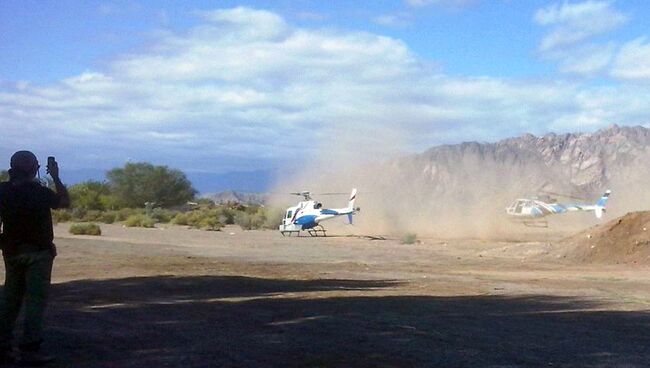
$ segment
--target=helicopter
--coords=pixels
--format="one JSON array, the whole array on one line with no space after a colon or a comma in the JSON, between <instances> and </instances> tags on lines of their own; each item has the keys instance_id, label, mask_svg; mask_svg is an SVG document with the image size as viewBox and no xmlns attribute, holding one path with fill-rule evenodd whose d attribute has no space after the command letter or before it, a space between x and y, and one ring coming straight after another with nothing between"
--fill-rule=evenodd
<instances>
[{"instance_id":1,"label":"helicopter","mask_svg":"<svg viewBox=\"0 0 650 368\"><path fill-rule=\"evenodd\" d=\"M347 216L349 224L353 224L353 215L360 211L360 208L355 208L354 205L357 195L357 188L353 189L348 202L348 206L344 208L332 209L323 208L322 203L314 200L311 192L307 191L289 193L293 195L301 196L305 199L295 206L287 208L286 212L281 225L279 225L279 230L283 236L296 234L299 236L301 231L307 231L311 237L326 236L326 231L320 223L324 221L341 216ZM338 195L344 193L323 193L319 195Z\"/></svg>"},{"instance_id":2,"label":"helicopter","mask_svg":"<svg viewBox=\"0 0 650 368\"><path fill-rule=\"evenodd\" d=\"M525 226L534 227L548 227L548 222L542 219L549 215L560 214L577 211L594 211L596 218L600 219L606 211L606 205L612 190L607 190L595 204L564 204L558 203L556 199L550 197L549 195L558 195L570 198L578 198L569 196L565 196L557 193L547 192L545 196L528 198L522 198L518 199L505 209L507 215L516 220L521 220Z\"/></svg>"}]
</instances>

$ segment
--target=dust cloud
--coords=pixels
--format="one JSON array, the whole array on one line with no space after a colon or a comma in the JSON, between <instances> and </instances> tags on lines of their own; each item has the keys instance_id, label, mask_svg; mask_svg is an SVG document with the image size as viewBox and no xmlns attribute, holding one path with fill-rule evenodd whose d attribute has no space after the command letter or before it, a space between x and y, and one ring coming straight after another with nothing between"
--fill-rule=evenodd
<instances>
[{"instance_id":1,"label":"dust cloud","mask_svg":"<svg viewBox=\"0 0 650 368\"><path fill-rule=\"evenodd\" d=\"M571 182L562 166L550 167L540 160L539 156L531 153L486 150L485 146L475 143L438 147L419 154L407 154L400 148L408 146L409 138L395 130L374 131L362 136L349 129L343 131L352 134L336 134L337 138L322 145L312 162L297 175L277 182L275 193L306 190L316 193L333 192L349 193L352 187L358 188L359 193L356 205L362 208L353 226L345 225L344 219L336 219L326 223L327 228L338 233L351 234L400 236L409 233L430 237L451 238L515 239L533 234L544 235L549 229L527 227L514 221L505 214L505 208L518 198L529 198L544 190L583 196L585 200L576 202L594 204L606 188L578 187ZM647 170L639 168L647 157L611 171L608 186L614 191L604 219L598 221L592 213L571 213L545 218L551 230L569 233L598 224L631 211L644 209L650 201L650 192L643 187L650 177ZM313 196L329 208L346 207L348 194L338 196ZM298 197L275 195L272 200L273 205L285 207L297 203ZM559 197L559 203L573 203L577 200Z\"/></svg>"}]
</instances>

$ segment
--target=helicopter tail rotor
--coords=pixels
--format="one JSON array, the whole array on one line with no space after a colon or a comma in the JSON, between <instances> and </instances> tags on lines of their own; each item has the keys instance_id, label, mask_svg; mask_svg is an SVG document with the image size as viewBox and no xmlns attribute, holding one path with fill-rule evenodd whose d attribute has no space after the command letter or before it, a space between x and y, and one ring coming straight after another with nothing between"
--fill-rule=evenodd
<instances>
[{"instance_id":1,"label":"helicopter tail rotor","mask_svg":"<svg viewBox=\"0 0 650 368\"><path fill-rule=\"evenodd\" d=\"M356 200L357 194L357 188L354 188L351 193L348 205L348 209L353 210L354 210L354 205Z\"/></svg>"},{"instance_id":2,"label":"helicopter tail rotor","mask_svg":"<svg viewBox=\"0 0 650 368\"><path fill-rule=\"evenodd\" d=\"M611 190L607 190L603 195L598 201L595 206L595 214L598 219L602 218L603 214L606 210L606 205L608 200L611 193Z\"/></svg>"}]
</instances>

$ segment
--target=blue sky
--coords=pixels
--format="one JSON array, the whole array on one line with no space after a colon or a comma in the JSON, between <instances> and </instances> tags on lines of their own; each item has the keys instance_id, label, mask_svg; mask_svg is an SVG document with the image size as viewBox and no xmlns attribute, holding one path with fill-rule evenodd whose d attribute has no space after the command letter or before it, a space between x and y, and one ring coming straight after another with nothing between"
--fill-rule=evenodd
<instances>
[{"instance_id":1,"label":"blue sky","mask_svg":"<svg viewBox=\"0 0 650 368\"><path fill-rule=\"evenodd\" d=\"M315 156L350 150L355 157L373 157L387 152L416 152L436 144L474 140L491 141L528 132L543 134L547 132L592 131L613 123L627 125L648 124L650 82L650 30L646 27L650 6L646 1L387 0L365 1L19 1L0 1L0 74L0 161L19 148L30 148L44 156L53 152L73 169L108 168L129 161L145 160L203 173L266 170L297 161L305 163Z\"/></svg>"},{"instance_id":2,"label":"blue sky","mask_svg":"<svg viewBox=\"0 0 650 368\"><path fill-rule=\"evenodd\" d=\"M368 7L360 7L358 1L186 1L120 2L88 1L8 1L3 4L0 16L4 36L1 45L4 56L0 62L2 77L9 79L23 79L38 82L50 82L73 75L90 68L100 68L113 57L146 44L155 32L162 29L183 32L199 22L193 12L214 9L216 3L222 8L245 6L277 12L296 25L314 29L331 28L368 31L401 39L418 55L442 64L447 72L469 75L489 75L516 76L537 75L551 70L547 65L531 57L542 31L531 23L532 13L546 2L539 1L512 2L504 1L481 3L477 1L446 5L413 7L402 1L371 1ZM395 24L385 25L393 16ZM46 59L52 60L44 65Z\"/></svg>"}]
</instances>

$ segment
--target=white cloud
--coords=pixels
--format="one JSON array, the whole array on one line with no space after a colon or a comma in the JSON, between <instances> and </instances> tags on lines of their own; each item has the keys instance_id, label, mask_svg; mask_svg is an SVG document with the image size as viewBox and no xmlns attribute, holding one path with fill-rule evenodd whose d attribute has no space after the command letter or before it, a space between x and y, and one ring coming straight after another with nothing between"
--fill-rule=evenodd
<instances>
[{"instance_id":1,"label":"white cloud","mask_svg":"<svg viewBox=\"0 0 650 368\"><path fill-rule=\"evenodd\" d=\"M0 120L3 130L0 140L0 155L5 155L19 147L42 147L81 167L95 166L99 156L105 166L121 164L127 159L146 160L197 170L229 170L245 164L251 169L276 161L302 162L319 147L363 147L367 155L398 142L409 149L422 149L437 143L470 139L491 140L525 131L544 132L548 129L575 130L585 121L591 126L608 125L615 116L618 123L638 123L650 113L650 107L638 100L650 94L645 90L593 91L572 83L507 80L495 78L459 78L442 74L427 61L418 59L401 40L362 32L303 29L293 26L275 13L245 8L201 13L202 23L185 33L164 33L150 49L116 58L105 70L85 72L53 84L41 86L16 81L14 87L0 87Z\"/></svg>"},{"instance_id":2,"label":"white cloud","mask_svg":"<svg viewBox=\"0 0 650 368\"><path fill-rule=\"evenodd\" d=\"M408 26L412 24L412 20L410 15L406 14L386 14L374 18L373 21L378 24L384 26L391 27L400 28Z\"/></svg>"},{"instance_id":3,"label":"white cloud","mask_svg":"<svg viewBox=\"0 0 650 368\"><path fill-rule=\"evenodd\" d=\"M561 72L588 76L600 74L610 65L616 46L611 42L602 43L590 42L595 38L613 30L628 22L628 17L614 8L610 1L597 1L589 0L575 3L568 2L558 3L539 10L534 14L534 21L538 24L549 28L549 32L544 36L539 47L539 52L544 58L559 62L559 68Z\"/></svg>"},{"instance_id":4,"label":"white cloud","mask_svg":"<svg viewBox=\"0 0 650 368\"><path fill-rule=\"evenodd\" d=\"M536 12L534 19L540 25L552 27L550 33L543 38L540 47L540 51L547 51L559 48L570 46L593 37L615 29L629 20L627 16L613 8L610 1L597 1L589 0L583 2L575 3L565 2L561 4L555 4Z\"/></svg>"},{"instance_id":5,"label":"white cloud","mask_svg":"<svg viewBox=\"0 0 650 368\"><path fill-rule=\"evenodd\" d=\"M611 72L613 76L622 79L644 81L650 81L650 43L647 42L647 38L641 37L624 44L618 54Z\"/></svg>"},{"instance_id":6,"label":"white cloud","mask_svg":"<svg viewBox=\"0 0 650 368\"><path fill-rule=\"evenodd\" d=\"M557 51L548 57L559 60L559 70L564 73L576 74L584 76L595 76L601 74L609 68L615 55L616 47L612 41L606 44L591 44L578 47L568 51Z\"/></svg>"}]
</instances>

